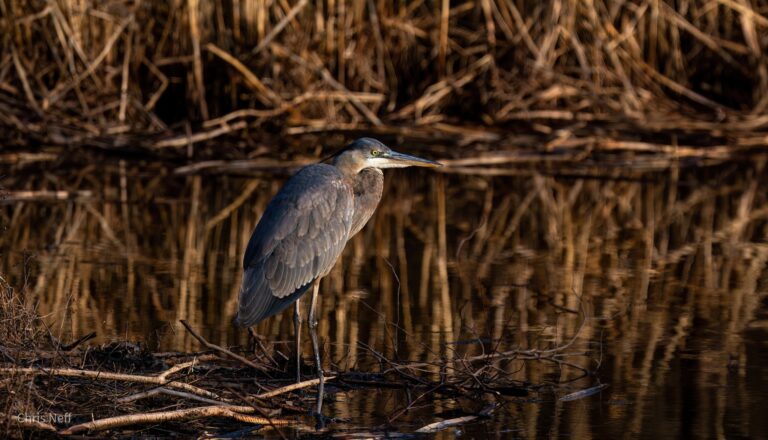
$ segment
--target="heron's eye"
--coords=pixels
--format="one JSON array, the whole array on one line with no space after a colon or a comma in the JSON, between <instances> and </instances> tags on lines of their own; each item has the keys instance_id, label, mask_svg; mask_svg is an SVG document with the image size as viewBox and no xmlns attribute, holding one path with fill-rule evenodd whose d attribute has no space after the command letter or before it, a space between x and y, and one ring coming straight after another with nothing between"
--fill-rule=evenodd
<instances>
[{"instance_id":1,"label":"heron's eye","mask_svg":"<svg viewBox=\"0 0 768 440\"><path fill-rule=\"evenodd\" d=\"M380 151L378 150L372 150L371 153L372 156L378 156L380 153Z\"/></svg>"}]
</instances>

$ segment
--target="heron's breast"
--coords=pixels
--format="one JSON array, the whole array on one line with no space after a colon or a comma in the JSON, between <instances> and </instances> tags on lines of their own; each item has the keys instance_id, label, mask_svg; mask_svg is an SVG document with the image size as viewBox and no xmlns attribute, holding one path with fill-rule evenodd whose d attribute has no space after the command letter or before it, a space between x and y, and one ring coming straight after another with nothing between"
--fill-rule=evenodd
<instances>
[{"instance_id":1,"label":"heron's breast","mask_svg":"<svg viewBox=\"0 0 768 440\"><path fill-rule=\"evenodd\" d=\"M383 185L383 174L381 170L374 168L369 168L361 171L355 178L353 183L354 205L354 210L352 227L350 233L350 237L354 235L361 230L372 216L382 197Z\"/></svg>"}]
</instances>

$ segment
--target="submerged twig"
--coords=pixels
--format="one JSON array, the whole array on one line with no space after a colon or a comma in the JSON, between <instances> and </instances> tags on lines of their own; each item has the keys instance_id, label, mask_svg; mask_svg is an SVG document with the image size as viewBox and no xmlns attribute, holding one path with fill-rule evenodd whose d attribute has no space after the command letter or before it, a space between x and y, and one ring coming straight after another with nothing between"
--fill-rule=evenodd
<instances>
[{"instance_id":1,"label":"submerged twig","mask_svg":"<svg viewBox=\"0 0 768 440\"><path fill-rule=\"evenodd\" d=\"M438 422L432 423L424 426L420 428L414 432L422 434L431 433L435 433L446 429L450 427L470 422L475 420L479 417L472 415L470 416L466 416L445 420Z\"/></svg>"},{"instance_id":2,"label":"submerged twig","mask_svg":"<svg viewBox=\"0 0 768 440\"><path fill-rule=\"evenodd\" d=\"M559 398L558 400L563 401L572 401L577 400L591 396L600 392L609 386L607 384L601 384L582 390L565 395Z\"/></svg>"}]
</instances>

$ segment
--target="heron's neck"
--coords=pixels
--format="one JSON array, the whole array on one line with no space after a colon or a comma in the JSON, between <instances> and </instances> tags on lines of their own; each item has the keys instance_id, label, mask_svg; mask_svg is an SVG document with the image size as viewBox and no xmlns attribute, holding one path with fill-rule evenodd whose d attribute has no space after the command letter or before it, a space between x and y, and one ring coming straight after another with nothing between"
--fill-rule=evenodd
<instances>
[{"instance_id":1,"label":"heron's neck","mask_svg":"<svg viewBox=\"0 0 768 440\"><path fill-rule=\"evenodd\" d=\"M353 178L357 176L365 167L364 162L358 161L353 159L346 155L339 155L334 162L334 166L340 171L348 178Z\"/></svg>"}]
</instances>

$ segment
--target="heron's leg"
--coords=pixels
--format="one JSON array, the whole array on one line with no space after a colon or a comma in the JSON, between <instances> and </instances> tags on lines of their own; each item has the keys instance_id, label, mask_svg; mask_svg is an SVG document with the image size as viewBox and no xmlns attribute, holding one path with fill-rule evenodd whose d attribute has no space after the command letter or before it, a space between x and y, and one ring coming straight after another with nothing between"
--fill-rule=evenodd
<instances>
[{"instance_id":1,"label":"heron's leg","mask_svg":"<svg viewBox=\"0 0 768 440\"><path fill-rule=\"evenodd\" d=\"M319 280L314 283L312 294L308 321L310 330L310 334L312 341L318 377L319 383L318 387L317 408L317 414L321 415L324 391L324 378L320 354L320 348L318 343L317 328L318 323L316 317L316 305L320 284Z\"/></svg>"},{"instance_id":2,"label":"heron's leg","mask_svg":"<svg viewBox=\"0 0 768 440\"><path fill-rule=\"evenodd\" d=\"M300 303L300 299L295 302L294 322L295 336L296 366L296 375L297 383L301 382L301 343L300 345L301 337L301 328L302 320Z\"/></svg>"}]
</instances>

